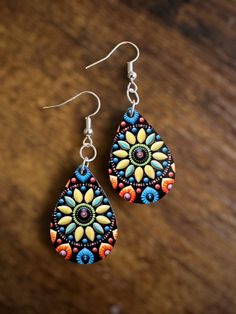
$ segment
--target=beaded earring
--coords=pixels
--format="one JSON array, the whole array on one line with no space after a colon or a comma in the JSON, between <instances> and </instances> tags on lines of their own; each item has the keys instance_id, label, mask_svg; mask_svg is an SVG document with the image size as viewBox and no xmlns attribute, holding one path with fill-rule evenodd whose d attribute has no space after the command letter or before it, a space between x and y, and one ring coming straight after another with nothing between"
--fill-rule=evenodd
<instances>
[{"instance_id":1,"label":"beaded earring","mask_svg":"<svg viewBox=\"0 0 236 314\"><path fill-rule=\"evenodd\" d=\"M93 161L97 155L97 151L93 143L92 137L93 133L91 118L99 112L101 104L99 97L94 93L90 91L85 91L76 95L70 99L58 105L44 107L44 109L51 108L60 107L82 95L87 93L92 95L97 99L98 105L97 110L85 118L86 126L84 133L85 137L80 152L80 156L83 162L75 171L72 176L68 181L55 206L50 225L50 236L57 253L61 255L66 260L80 264L92 264L105 258L110 254L116 241L118 234L115 215L110 203L102 188L92 173L89 168L89 163ZM92 149L93 153L93 157L88 157L84 155L86 149Z\"/></svg>"},{"instance_id":2,"label":"beaded earring","mask_svg":"<svg viewBox=\"0 0 236 314\"><path fill-rule=\"evenodd\" d=\"M175 164L171 152L159 134L145 119L135 108L139 103L138 87L135 82L137 75L133 68L134 63L139 57L139 48L133 42L125 41L120 43L105 57L86 67L87 69L109 58L117 48L124 44L130 44L136 49L137 53L136 57L131 61L127 62L127 69L129 81L127 88L127 97L132 106L126 111L118 128L115 136L110 155L108 171L111 184L114 189L118 192L121 197L130 202L145 204L149 204L157 201L167 194L172 189L175 179Z\"/></svg>"}]
</instances>

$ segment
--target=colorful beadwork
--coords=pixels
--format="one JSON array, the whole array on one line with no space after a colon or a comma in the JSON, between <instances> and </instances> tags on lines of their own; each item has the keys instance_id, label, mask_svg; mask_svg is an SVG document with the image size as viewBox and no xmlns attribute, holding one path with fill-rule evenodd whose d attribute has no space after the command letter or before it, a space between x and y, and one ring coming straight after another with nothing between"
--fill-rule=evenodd
<instances>
[{"instance_id":1,"label":"colorful beadwork","mask_svg":"<svg viewBox=\"0 0 236 314\"><path fill-rule=\"evenodd\" d=\"M169 192L173 186L175 177L175 165L170 151L160 136L146 120L141 116L139 112L135 110L132 118L130 115L131 108L130 107L123 117L122 121L119 126L115 137L110 155L109 164L109 173L110 181L114 189L118 191L120 196L129 202L149 204L157 201Z\"/></svg>"},{"instance_id":2,"label":"colorful beadwork","mask_svg":"<svg viewBox=\"0 0 236 314\"><path fill-rule=\"evenodd\" d=\"M55 207L50 226L50 234L51 240L57 252L67 260L80 264L92 264L107 257L112 250L116 241L118 234L115 215L110 205L109 201L97 180L93 176L88 167L85 167L82 174L80 165L76 170L72 178L66 183L66 188L62 193Z\"/></svg>"}]
</instances>

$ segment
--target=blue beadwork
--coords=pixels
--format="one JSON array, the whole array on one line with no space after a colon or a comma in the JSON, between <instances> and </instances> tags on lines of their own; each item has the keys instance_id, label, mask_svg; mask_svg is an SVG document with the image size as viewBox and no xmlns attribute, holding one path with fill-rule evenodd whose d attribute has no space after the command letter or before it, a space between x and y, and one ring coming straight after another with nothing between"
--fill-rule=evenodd
<instances>
[{"instance_id":1,"label":"blue beadwork","mask_svg":"<svg viewBox=\"0 0 236 314\"><path fill-rule=\"evenodd\" d=\"M131 124L135 124L139 118L140 115L139 114L136 110L134 110L132 118L130 115L132 108L130 107L124 115L124 120L129 123Z\"/></svg>"},{"instance_id":2,"label":"blue beadwork","mask_svg":"<svg viewBox=\"0 0 236 314\"><path fill-rule=\"evenodd\" d=\"M141 199L144 204L150 204L150 203L158 201L159 197L159 196L158 192L154 189L150 187L146 187L142 193L141 195Z\"/></svg>"},{"instance_id":3,"label":"blue beadwork","mask_svg":"<svg viewBox=\"0 0 236 314\"><path fill-rule=\"evenodd\" d=\"M93 264L94 260L94 256L92 252L86 248L84 248L77 254L76 259L78 264Z\"/></svg>"},{"instance_id":4,"label":"blue beadwork","mask_svg":"<svg viewBox=\"0 0 236 314\"><path fill-rule=\"evenodd\" d=\"M81 172L82 166L80 166L76 169L75 174L76 177L79 181L83 182L85 182L91 177L91 173L88 167L84 166L84 170L82 174Z\"/></svg>"}]
</instances>

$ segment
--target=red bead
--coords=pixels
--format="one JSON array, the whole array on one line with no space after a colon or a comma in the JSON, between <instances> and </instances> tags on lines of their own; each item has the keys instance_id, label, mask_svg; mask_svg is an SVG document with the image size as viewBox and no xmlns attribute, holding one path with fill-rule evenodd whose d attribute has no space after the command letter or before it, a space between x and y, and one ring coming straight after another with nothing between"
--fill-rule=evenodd
<instances>
[{"instance_id":1,"label":"red bead","mask_svg":"<svg viewBox=\"0 0 236 314\"><path fill-rule=\"evenodd\" d=\"M136 191L139 195L142 191L140 188L137 188Z\"/></svg>"},{"instance_id":2,"label":"red bead","mask_svg":"<svg viewBox=\"0 0 236 314\"><path fill-rule=\"evenodd\" d=\"M93 253L97 253L97 248L95 246L92 250Z\"/></svg>"},{"instance_id":3,"label":"red bead","mask_svg":"<svg viewBox=\"0 0 236 314\"><path fill-rule=\"evenodd\" d=\"M160 189L160 185L158 184L156 184L155 187L156 190Z\"/></svg>"},{"instance_id":4,"label":"red bead","mask_svg":"<svg viewBox=\"0 0 236 314\"><path fill-rule=\"evenodd\" d=\"M111 174L112 172L112 170L110 169L108 169L108 173Z\"/></svg>"},{"instance_id":5,"label":"red bead","mask_svg":"<svg viewBox=\"0 0 236 314\"><path fill-rule=\"evenodd\" d=\"M139 120L142 124L144 122L144 118L141 117Z\"/></svg>"},{"instance_id":6,"label":"red bead","mask_svg":"<svg viewBox=\"0 0 236 314\"><path fill-rule=\"evenodd\" d=\"M78 248L73 248L73 252L76 253L78 253Z\"/></svg>"},{"instance_id":7,"label":"red bead","mask_svg":"<svg viewBox=\"0 0 236 314\"><path fill-rule=\"evenodd\" d=\"M76 178L72 178L71 181L72 183L76 183Z\"/></svg>"},{"instance_id":8,"label":"red bead","mask_svg":"<svg viewBox=\"0 0 236 314\"><path fill-rule=\"evenodd\" d=\"M113 243L113 239L111 238L109 238L108 241L111 245Z\"/></svg>"},{"instance_id":9,"label":"red bead","mask_svg":"<svg viewBox=\"0 0 236 314\"><path fill-rule=\"evenodd\" d=\"M57 241L58 244L61 244L62 242L61 238L60 240L59 238Z\"/></svg>"},{"instance_id":10,"label":"red bead","mask_svg":"<svg viewBox=\"0 0 236 314\"><path fill-rule=\"evenodd\" d=\"M95 178L93 176L90 180L90 182L94 183L95 182Z\"/></svg>"},{"instance_id":11,"label":"red bead","mask_svg":"<svg viewBox=\"0 0 236 314\"><path fill-rule=\"evenodd\" d=\"M122 121L121 124L122 127L126 126L126 122L124 121Z\"/></svg>"},{"instance_id":12,"label":"red bead","mask_svg":"<svg viewBox=\"0 0 236 314\"><path fill-rule=\"evenodd\" d=\"M169 177L173 177L174 175L173 171L172 173L171 171L169 174Z\"/></svg>"},{"instance_id":13,"label":"red bead","mask_svg":"<svg viewBox=\"0 0 236 314\"><path fill-rule=\"evenodd\" d=\"M50 227L52 228L53 227L53 223L50 223Z\"/></svg>"},{"instance_id":14,"label":"red bead","mask_svg":"<svg viewBox=\"0 0 236 314\"><path fill-rule=\"evenodd\" d=\"M119 183L119 188L123 188L124 186L124 184L123 183Z\"/></svg>"}]
</instances>

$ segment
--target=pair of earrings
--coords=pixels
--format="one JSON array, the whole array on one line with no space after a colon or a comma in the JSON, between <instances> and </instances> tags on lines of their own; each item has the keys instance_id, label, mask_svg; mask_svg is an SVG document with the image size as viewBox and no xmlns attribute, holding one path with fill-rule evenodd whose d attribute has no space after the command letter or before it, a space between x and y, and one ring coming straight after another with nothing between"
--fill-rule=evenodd
<instances>
[{"instance_id":1,"label":"pair of earrings","mask_svg":"<svg viewBox=\"0 0 236 314\"><path fill-rule=\"evenodd\" d=\"M99 112L101 105L100 98L94 93L90 91L83 91L61 104L44 108L60 107L86 93L93 95L97 101L97 109L85 118L86 124L84 131L85 137L80 152L80 156L83 161L68 181L55 206L50 226L50 232L51 240L57 252L67 260L80 264L92 264L103 259L110 254L117 239L118 233L115 215L110 203L102 188L89 169L89 165L98 155L92 139L93 133L91 118ZM157 201L169 192L173 186L175 175L175 165L170 151L160 136L154 129L135 108L139 103L138 87L135 82L137 75L133 69L133 65L139 56L139 49L134 43L126 41L120 43L104 58L86 67L86 69L106 60L118 47L124 44L129 44L136 48L137 55L133 60L127 63L129 83L127 89L127 97L131 106L124 115L116 133L109 158L108 174L113 188L127 201L134 203L149 204ZM84 154L86 149L92 149L94 155L90 158Z\"/></svg>"}]
</instances>

